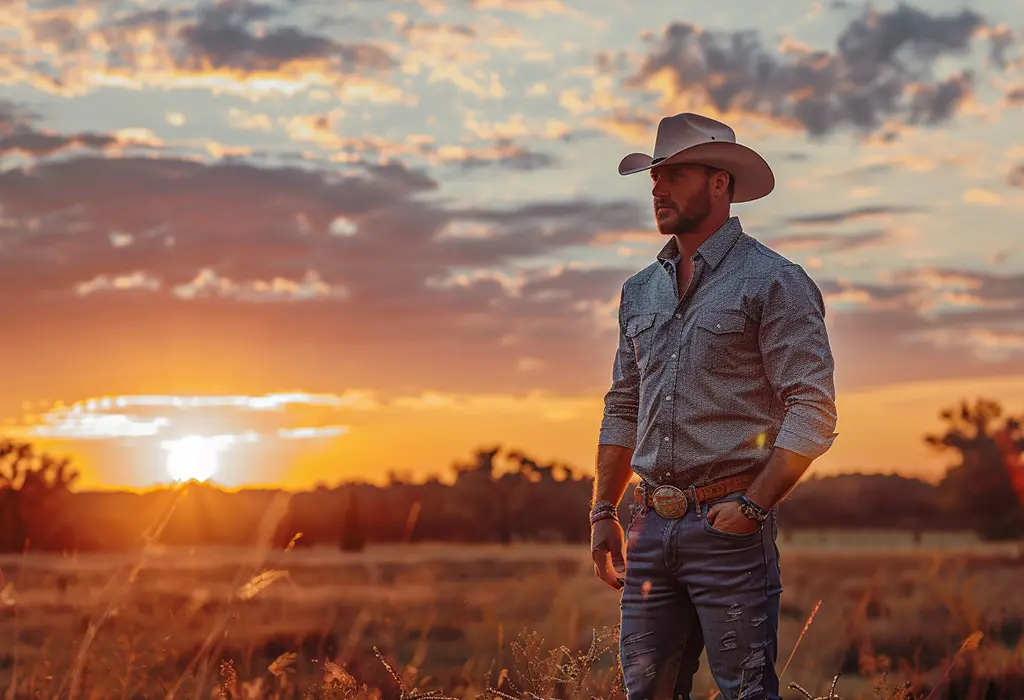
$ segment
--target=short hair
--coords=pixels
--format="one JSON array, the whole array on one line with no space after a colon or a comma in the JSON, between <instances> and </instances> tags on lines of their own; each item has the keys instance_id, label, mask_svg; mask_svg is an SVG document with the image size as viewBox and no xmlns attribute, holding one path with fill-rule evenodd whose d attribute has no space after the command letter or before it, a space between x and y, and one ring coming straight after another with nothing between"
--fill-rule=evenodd
<instances>
[{"instance_id":1,"label":"short hair","mask_svg":"<svg viewBox=\"0 0 1024 700\"><path fill-rule=\"evenodd\" d=\"M730 172L723 169L705 165L704 168L709 177L716 172L723 172L727 174L729 178L728 189L729 202L733 202L735 193L735 179Z\"/></svg>"}]
</instances>

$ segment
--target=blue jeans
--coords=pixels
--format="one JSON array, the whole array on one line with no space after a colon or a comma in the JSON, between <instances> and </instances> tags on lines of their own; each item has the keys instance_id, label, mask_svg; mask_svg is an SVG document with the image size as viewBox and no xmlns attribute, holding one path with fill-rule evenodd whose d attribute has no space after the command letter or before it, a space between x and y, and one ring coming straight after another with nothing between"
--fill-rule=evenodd
<instances>
[{"instance_id":1,"label":"blue jeans","mask_svg":"<svg viewBox=\"0 0 1024 700\"><path fill-rule=\"evenodd\" d=\"M625 585L621 597L620 658L628 700L653 700L663 698L691 700L693 677L698 668L700 655L706 644L709 667L725 700L781 700L775 665L778 653L778 624L782 588L777 545L777 517L774 510L764 525L748 535L734 535L713 529L703 517L714 503L739 499L739 492L697 506L692 501L684 517L672 521L659 517L653 509L634 504L627 534Z\"/></svg>"}]
</instances>

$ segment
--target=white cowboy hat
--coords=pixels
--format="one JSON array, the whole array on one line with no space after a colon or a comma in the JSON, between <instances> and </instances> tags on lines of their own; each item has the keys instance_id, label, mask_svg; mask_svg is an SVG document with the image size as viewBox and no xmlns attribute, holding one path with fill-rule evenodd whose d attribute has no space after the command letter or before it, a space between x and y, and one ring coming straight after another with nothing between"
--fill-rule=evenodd
<instances>
[{"instance_id":1,"label":"white cowboy hat","mask_svg":"<svg viewBox=\"0 0 1024 700\"><path fill-rule=\"evenodd\" d=\"M658 127L653 156L640 153L629 154L621 160L617 171L623 176L638 173L660 165L683 163L705 165L730 172L735 184L733 203L737 203L755 200L766 196L774 189L775 179L772 170L766 161L752 149L736 142L734 129L721 122L695 113L681 113L661 120Z\"/></svg>"}]
</instances>

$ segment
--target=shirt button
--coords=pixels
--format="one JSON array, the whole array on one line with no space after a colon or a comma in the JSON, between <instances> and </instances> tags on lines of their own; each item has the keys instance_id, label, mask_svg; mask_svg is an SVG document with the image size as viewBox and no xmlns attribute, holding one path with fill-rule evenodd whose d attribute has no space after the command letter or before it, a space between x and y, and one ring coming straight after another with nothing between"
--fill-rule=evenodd
<instances>
[{"instance_id":1,"label":"shirt button","mask_svg":"<svg viewBox=\"0 0 1024 700\"><path fill-rule=\"evenodd\" d=\"M671 356L672 359L675 359L677 356L676 352L675 354L674 352Z\"/></svg>"},{"instance_id":2,"label":"shirt button","mask_svg":"<svg viewBox=\"0 0 1024 700\"><path fill-rule=\"evenodd\" d=\"M665 441L669 441L669 437L667 436L666 436L662 439Z\"/></svg>"},{"instance_id":3,"label":"shirt button","mask_svg":"<svg viewBox=\"0 0 1024 700\"><path fill-rule=\"evenodd\" d=\"M716 328L719 329L721 329L721 325L720 324L716 324Z\"/></svg>"},{"instance_id":4,"label":"shirt button","mask_svg":"<svg viewBox=\"0 0 1024 700\"><path fill-rule=\"evenodd\" d=\"M680 319L682 318L681 314L676 314L675 317L676 319Z\"/></svg>"},{"instance_id":5,"label":"shirt button","mask_svg":"<svg viewBox=\"0 0 1024 700\"><path fill-rule=\"evenodd\" d=\"M671 401L673 397L671 396L673 395L667 395L666 397L666 401Z\"/></svg>"}]
</instances>

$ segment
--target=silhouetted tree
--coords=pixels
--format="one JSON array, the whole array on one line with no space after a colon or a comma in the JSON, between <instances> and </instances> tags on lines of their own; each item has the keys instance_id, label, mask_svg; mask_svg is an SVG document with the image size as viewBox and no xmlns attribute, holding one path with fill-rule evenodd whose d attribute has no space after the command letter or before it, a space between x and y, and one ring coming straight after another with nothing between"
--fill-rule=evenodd
<instances>
[{"instance_id":1,"label":"silhouetted tree","mask_svg":"<svg viewBox=\"0 0 1024 700\"><path fill-rule=\"evenodd\" d=\"M940 502L945 515L969 524L985 540L1013 539L1024 533L1024 507L1014 483L1023 446L1020 434L1020 421L1011 417L1003 418L1003 408L995 401L979 399L972 405L965 401L956 409L945 410L940 415L947 425L944 434L926 436L925 441L940 450L954 450L962 456L961 464L950 469L939 485Z\"/></svg>"},{"instance_id":2,"label":"silhouetted tree","mask_svg":"<svg viewBox=\"0 0 1024 700\"><path fill-rule=\"evenodd\" d=\"M351 486L349 490L347 505L345 509L343 529L340 546L343 551L362 551L365 546L365 538L360 515L358 493L357 488Z\"/></svg>"},{"instance_id":3,"label":"silhouetted tree","mask_svg":"<svg viewBox=\"0 0 1024 700\"><path fill-rule=\"evenodd\" d=\"M77 529L67 522L64 513L72 487L80 475L71 466L69 459L57 459L45 453L37 453L32 444L5 440L0 442L0 551L15 552L23 550L27 541L31 541L34 548L56 550L75 548Z\"/></svg>"}]
</instances>

